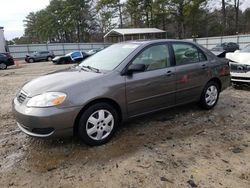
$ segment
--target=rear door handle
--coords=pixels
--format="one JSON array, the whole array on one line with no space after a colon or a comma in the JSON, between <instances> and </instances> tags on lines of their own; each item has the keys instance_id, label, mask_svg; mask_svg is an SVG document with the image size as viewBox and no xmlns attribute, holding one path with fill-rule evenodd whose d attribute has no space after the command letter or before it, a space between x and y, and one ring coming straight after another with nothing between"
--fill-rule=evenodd
<instances>
[{"instance_id":1,"label":"rear door handle","mask_svg":"<svg viewBox=\"0 0 250 188\"><path fill-rule=\"evenodd\" d=\"M171 76L174 75L174 72L172 71L168 71L164 74L167 76Z\"/></svg>"}]
</instances>

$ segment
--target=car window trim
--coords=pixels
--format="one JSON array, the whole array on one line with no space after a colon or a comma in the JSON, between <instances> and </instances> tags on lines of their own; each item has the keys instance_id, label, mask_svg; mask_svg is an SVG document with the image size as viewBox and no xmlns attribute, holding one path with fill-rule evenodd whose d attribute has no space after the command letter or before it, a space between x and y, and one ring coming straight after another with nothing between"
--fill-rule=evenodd
<instances>
[{"instance_id":1,"label":"car window trim","mask_svg":"<svg viewBox=\"0 0 250 188\"><path fill-rule=\"evenodd\" d=\"M125 75L128 68L139 55L143 52L149 48L153 46L164 45L166 45L168 48L169 54L170 66L168 67L163 68L159 69L144 71L144 72L148 72L153 71L160 70L168 68L173 67L175 66L173 61L171 49L170 51L170 43L169 41L165 42L165 41L163 42L159 42L151 44L149 44L144 47L130 60L121 72L121 75ZM134 74L141 73L143 72L135 72Z\"/></svg>"},{"instance_id":2,"label":"car window trim","mask_svg":"<svg viewBox=\"0 0 250 188\"><path fill-rule=\"evenodd\" d=\"M174 66L181 66L185 65L194 64L200 63L205 61L208 61L208 59L206 55L203 51L203 50L199 48L199 47L192 43L183 41L173 41L169 42L170 44L170 46L172 53L174 64ZM174 44L185 44L190 45L194 47L199 51L197 52L203 54L203 55L205 58L205 60L203 61L202 62L199 56L199 62L186 63L186 64L181 65L177 65L176 61L175 56L173 45Z\"/></svg>"}]
</instances>

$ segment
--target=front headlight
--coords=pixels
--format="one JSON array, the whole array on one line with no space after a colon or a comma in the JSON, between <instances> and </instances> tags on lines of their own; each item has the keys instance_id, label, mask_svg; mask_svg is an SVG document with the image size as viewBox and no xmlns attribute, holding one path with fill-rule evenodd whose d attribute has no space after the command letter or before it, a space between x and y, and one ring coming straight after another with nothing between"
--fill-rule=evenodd
<instances>
[{"instance_id":1,"label":"front headlight","mask_svg":"<svg viewBox=\"0 0 250 188\"><path fill-rule=\"evenodd\" d=\"M27 106L30 107L49 107L59 105L63 103L66 97L66 94L59 92L47 92L33 97L28 101Z\"/></svg>"}]
</instances>

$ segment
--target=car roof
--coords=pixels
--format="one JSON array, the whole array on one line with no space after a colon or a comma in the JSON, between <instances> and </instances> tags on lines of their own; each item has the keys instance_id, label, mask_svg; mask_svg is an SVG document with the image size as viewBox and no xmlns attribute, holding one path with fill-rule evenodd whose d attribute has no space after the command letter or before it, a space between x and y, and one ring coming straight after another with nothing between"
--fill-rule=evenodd
<instances>
[{"instance_id":1,"label":"car roof","mask_svg":"<svg viewBox=\"0 0 250 188\"><path fill-rule=\"evenodd\" d=\"M152 44L162 42L186 42L195 44L197 44L192 41L187 40L171 39L155 39L153 40L136 40L121 42L121 43L136 44L142 45L143 44Z\"/></svg>"}]
</instances>

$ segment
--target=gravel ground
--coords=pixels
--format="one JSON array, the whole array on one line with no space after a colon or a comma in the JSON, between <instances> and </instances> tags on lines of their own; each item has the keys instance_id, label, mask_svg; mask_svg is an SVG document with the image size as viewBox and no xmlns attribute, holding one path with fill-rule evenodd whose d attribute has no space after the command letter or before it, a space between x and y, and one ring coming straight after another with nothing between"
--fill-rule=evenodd
<instances>
[{"instance_id":1,"label":"gravel ground","mask_svg":"<svg viewBox=\"0 0 250 188\"><path fill-rule=\"evenodd\" d=\"M196 104L192 104L168 110L134 120L123 125L118 131L115 137L108 144L97 147L88 147L76 138L66 138L58 140L42 140L28 137L17 128L11 110L11 102L16 92L26 81L49 72L67 67L70 65L53 65L48 61L47 63L23 64L18 69L12 68L0 71L0 187L122 187L162 187L166 188L179 187L211 187L250 188L250 182L250 91L246 89L236 90L230 87L221 94L220 99L215 109L208 111L201 110Z\"/></svg>"}]
</instances>

